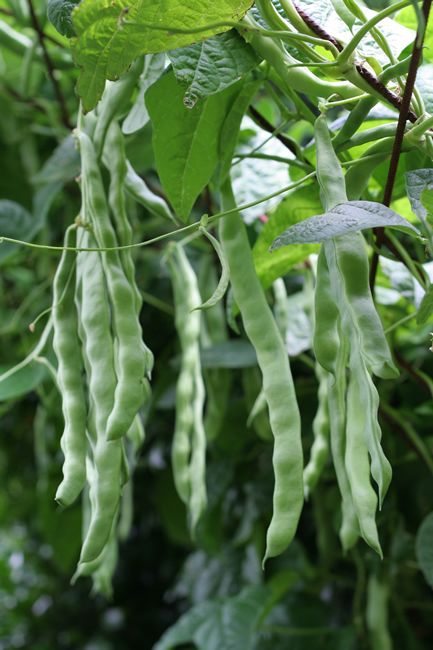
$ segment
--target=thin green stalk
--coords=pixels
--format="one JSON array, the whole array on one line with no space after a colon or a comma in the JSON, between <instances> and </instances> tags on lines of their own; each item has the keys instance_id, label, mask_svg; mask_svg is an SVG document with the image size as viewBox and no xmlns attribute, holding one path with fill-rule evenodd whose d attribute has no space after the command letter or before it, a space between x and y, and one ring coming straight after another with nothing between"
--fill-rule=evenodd
<instances>
[{"instance_id":1,"label":"thin green stalk","mask_svg":"<svg viewBox=\"0 0 433 650\"><path fill-rule=\"evenodd\" d=\"M367 34L371 32L371 29L385 18L411 4L411 0L401 0L401 1L391 5L379 12L365 23L354 36L348 44L343 49L338 56L337 62L343 67L348 64L351 57L362 40Z\"/></svg>"},{"instance_id":2,"label":"thin green stalk","mask_svg":"<svg viewBox=\"0 0 433 650\"><path fill-rule=\"evenodd\" d=\"M68 247L37 244L7 237L0 237L0 244L4 242L14 243L23 246L40 250L55 251L92 252L107 252L124 250L143 247L153 244L183 233L192 232L199 229L202 223L198 221L183 227L169 231L151 239L136 243L122 246L101 248ZM260 204L289 191L301 185L315 176L315 171L281 189L278 190L258 200L250 202L236 208L218 213L209 217L208 224L210 226L216 223L220 218L242 211Z\"/></svg>"}]
</instances>

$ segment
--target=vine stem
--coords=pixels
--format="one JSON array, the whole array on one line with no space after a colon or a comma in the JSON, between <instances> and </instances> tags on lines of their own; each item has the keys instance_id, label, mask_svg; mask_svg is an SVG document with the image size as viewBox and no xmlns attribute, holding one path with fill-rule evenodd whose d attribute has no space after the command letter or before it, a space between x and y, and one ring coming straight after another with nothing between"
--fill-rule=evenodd
<instances>
[{"instance_id":1,"label":"vine stem","mask_svg":"<svg viewBox=\"0 0 433 650\"><path fill-rule=\"evenodd\" d=\"M47 48L45 41L46 36L40 24L33 4L33 0L27 0L32 24L35 31L42 51L42 55L44 60L48 75L49 75L60 110L61 118L63 125L70 131L73 127L70 121L65 99L59 83L56 76L55 69Z\"/></svg>"},{"instance_id":2,"label":"vine stem","mask_svg":"<svg viewBox=\"0 0 433 650\"><path fill-rule=\"evenodd\" d=\"M201 220L180 228L174 229L151 239L136 243L120 246L104 248L86 248L76 247L54 246L34 243L7 237L0 236L0 244L4 242L11 243L35 249L61 252L65 250L75 252L105 252L118 251L144 247L180 234L197 231L202 225ZM221 212L213 215L208 218L208 226L212 226L221 218L258 205L284 193L288 192L292 190L315 177L316 173L315 171L292 183L287 186L257 200L232 209Z\"/></svg>"},{"instance_id":3,"label":"vine stem","mask_svg":"<svg viewBox=\"0 0 433 650\"><path fill-rule=\"evenodd\" d=\"M383 204L388 207L391 202L404 136L406 124L409 114L411 101L421 57L425 34L432 3L432 0L423 0L422 11L424 18L424 24L419 26L414 44L407 78L401 104L395 138L390 163L388 176L383 198ZM370 286L373 294L378 266L379 254L376 250L373 256L370 271ZM376 242L376 246L379 251L385 239L385 232L384 228L375 228Z\"/></svg>"}]
</instances>

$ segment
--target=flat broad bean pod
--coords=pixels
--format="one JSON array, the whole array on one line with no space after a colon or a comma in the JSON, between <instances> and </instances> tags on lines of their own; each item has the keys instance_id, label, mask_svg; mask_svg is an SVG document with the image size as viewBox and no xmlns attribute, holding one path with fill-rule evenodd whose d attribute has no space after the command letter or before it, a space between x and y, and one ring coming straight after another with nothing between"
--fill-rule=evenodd
<instances>
[{"instance_id":1,"label":"flat broad bean pod","mask_svg":"<svg viewBox=\"0 0 433 650\"><path fill-rule=\"evenodd\" d=\"M172 281L175 307L175 323L179 338L182 352L181 367L176 388L176 411L175 428L172 446L172 465L175 484L179 495L189 509L190 526L193 533L200 517L206 506L205 462L206 450L206 437L203 422L204 401L205 397L203 380L201 375L200 346L201 313L194 308L201 302L196 275L181 245L173 245L169 251L167 261Z\"/></svg>"},{"instance_id":2,"label":"flat broad bean pod","mask_svg":"<svg viewBox=\"0 0 433 650\"><path fill-rule=\"evenodd\" d=\"M76 255L72 252L64 251L57 269L53 285L53 347L58 361L57 378L62 397L62 408L65 424L60 444L64 454L63 479L56 492L56 501L63 506L68 506L76 499L85 484L86 476L85 462L87 445L86 432L87 415L80 344L77 333L78 321L74 300ZM70 226L65 233L64 246L74 247L76 239L76 227Z\"/></svg>"},{"instance_id":3,"label":"flat broad bean pod","mask_svg":"<svg viewBox=\"0 0 433 650\"><path fill-rule=\"evenodd\" d=\"M229 263L231 281L234 297L239 308L246 333L256 351L258 362L263 378L263 389L268 405L271 428L274 436L273 464L275 477L272 518L267 533L267 542L264 560L282 553L291 542L296 531L303 504L303 458L300 431L300 419L288 357L282 338L255 271L250 246L245 228L239 213L235 213L219 222L220 241ZM230 183L226 181L221 189L222 210L235 209L236 204Z\"/></svg>"},{"instance_id":4,"label":"flat broad bean pod","mask_svg":"<svg viewBox=\"0 0 433 650\"><path fill-rule=\"evenodd\" d=\"M113 326L118 347L117 354L117 380L114 404L107 425L107 439L114 440L125 435L146 396L144 382L146 372L149 367L149 352L143 345L141 329L136 310L136 297L123 268L118 251L107 251L102 253L102 259L112 310ZM94 148L90 139L83 131L78 131L82 166L82 183L83 211L94 230L98 247L112 248L117 246L117 239L110 219L103 185Z\"/></svg>"}]
</instances>

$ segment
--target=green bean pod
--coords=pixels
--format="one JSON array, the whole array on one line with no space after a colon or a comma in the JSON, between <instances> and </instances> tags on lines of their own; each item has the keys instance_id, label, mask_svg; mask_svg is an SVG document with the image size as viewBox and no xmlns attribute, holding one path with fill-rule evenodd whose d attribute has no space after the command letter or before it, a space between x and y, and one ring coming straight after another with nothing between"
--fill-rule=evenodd
<instances>
[{"instance_id":1,"label":"green bean pod","mask_svg":"<svg viewBox=\"0 0 433 650\"><path fill-rule=\"evenodd\" d=\"M87 443L86 438L86 422L87 416L86 401L82 377L83 371L80 346L77 334L77 314L74 302L75 268L75 254L64 250L58 266L53 285L53 347L58 361L57 378L62 397L62 409L65 423L65 427L60 443L64 454L63 479L57 490L55 498L61 506L68 506L76 499L85 484L86 476L85 460ZM76 228L72 226L66 230L64 243L65 247L74 247L76 239Z\"/></svg>"},{"instance_id":2,"label":"green bean pod","mask_svg":"<svg viewBox=\"0 0 433 650\"><path fill-rule=\"evenodd\" d=\"M112 122L107 134L103 160L110 174L109 204L113 215L117 233L117 238L121 246L131 245L132 241L132 228L128 218L124 188L127 171L127 164L124 140L118 122ZM119 252L125 274L135 295L135 303L137 318L139 318L142 305L142 298L136 282L134 261L132 256L131 249L126 249ZM153 354L143 341L144 350L147 362L146 375L150 376L154 362Z\"/></svg>"},{"instance_id":3,"label":"green bean pod","mask_svg":"<svg viewBox=\"0 0 433 650\"><path fill-rule=\"evenodd\" d=\"M304 492L306 497L314 490L323 472L329 457L329 445L330 429L329 416L328 393L328 373L316 363L316 374L319 381L318 398L318 408L312 425L314 440L310 453L310 459L304 470L303 476L304 486Z\"/></svg>"},{"instance_id":4,"label":"green bean pod","mask_svg":"<svg viewBox=\"0 0 433 650\"><path fill-rule=\"evenodd\" d=\"M193 531L206 505L205 463L206 441L203 420L204 398L204 387L201 374L200 355L200 343L201 314L195 308L201 299L195 274L182 247L174 244L169 252L168 261L173 287L175 307L175 323L180 341L182 354L181 368L176 387L176 410L175 429L172 447L172 463L175 486L180 497L189 508L191 527Z\"/></svg>"},{"instance_id":5,"label":"green bean pod","mask_svg":"<svg viewBox=\"0 0 433 650\"><path fill-rule=\"evenodd\" d=\"M101 100L98 105L97 112L97 122L94 137L95 149L99 157L101 155L109 126L114 118L120 116L127 106L133 91L137 83L144 66L144 62L143 58L138 58L131 66L127 73L122 76L118 81L112 82L108 81Z\"/></svg>"},{"instance_id":6,"label":"green bean pod","mask_svg":"<svg viewBox=\"0 0 433 650\"><path fill-rule=\"evenodd\" d=\"M214 440L219 434L227 411L231 381L231 371L226 368L204 368L203 372L206 388L206 408L204 421L206 436L209 441ZM223 303L219 302L202 313L201 328L201 342L203 349L225 341L228 337ZM198 275L200 295L203 295L205 291L214 291L218 284L216 272L210 256L205 256Z\"/></svg>"},{"instance_id":7,"label":"green bean pod","mask_svg":"<svg viewBox=\"0 0 433 650\"><path fill-rule=\"evenodd\" d=\"M283 552L291 542L296 531L303 503L303 460L300 430L300 419L288 357L282 338L255 271L251 250L246 231L239 213L235 213L220 221L220 239L229 263L231 280L234 296L239 308L247 335L256 350L259 365L263 378L263 388L269 408L270 422L274 438L273 464L275 477L272 518L267 533L267 543L264 561ZM236 205L229 180L221 187L222 210L235 209Z\"/></svg>"},{"instance_id":8,"label":"green bean pod","mask_svg":"<svg viewBox=\"0 0 433 650\"><path fill-rule=\"evenodd\" d=\"M313 337L313 348L316 359L323 368L330 373L335 373L335 367L340 341L337 325L339 314L337 306L334 301L329 272L324 246L322 246L318 257L314 305L315 309L315 323Z\"/></svg>"},{"instance_id":9,"label":"green bean pod","mask_svg":"<svg viewBox=\"0 0 433 650\"><path fill-rule=\"evenodd\" d=\"M392 650L393 645L388 626L388 615L389 585L379 579L377 575L373 574L368 578L367 593L366 622L371 644L371 650Z\"/></svg>"},{"instance_id":10,"label":"green bean pod","mask_svg":"<svg viewBox=\"0 0 433 650\"><path fill-rule=\"evenodd\" d=\"M114 404L107 425L107 440L115 440L126 434L146 396L144 382L145 376L150 364L149 350L143 345L141 329L136 310L136 296L125 274L118 251L109 250L102 253L102 260L112 307L113 326L118 346L118 373ZM82 185L83 203L94 229L98 246L102 248L112 248L117 246L117 239L110 220L103 185L92 142L84 132L80 131L78 135L80 144L82 167Z\"/></svg>"},{"instance_id":11,"label":"green bean pod","mask_svg":"<svg viewBox=\"0 0 433 650\"><path fill-rule=\"evenodd\" d=\"M357 384L352 375L349 380L347 392L346 444L345 457L345 465L350 484L352 498L361 534L364 540L382 557L382 553L375 518L378 499L370 481L370 468L368 452L365 442L365 406L360 397Z\"/></svg>"},{"instance_id":12,"label":"green bean pod","mask_svg":"<svg viewBox=\"0 0 433 650\"><path fill-rule=\"evenodd\" d=\"M84 334L83 340L84 354L87 360L86 365L89 370L88 383L94 411L94 423L96 438L93 445L93 461L96 472L94 491L94 507L90 524L83 545L80 558L80 565L93 561L99 556L108 541L120 500L122 476L122 441L107 441L106 436L107 422L113 407L116 382L114 363L114 350L110 326L110 312L100 253L79 253L79 257L84 255L84 261L81 266L82 276L80 280L81 290L81 327ZM84 232L81 247L93 247L97 244L90 233Z\"/></svg>"},{"instance_id":13,"label":"green bean pod","mask_svg":"<svg viewBox=\"0 0 433 650\"><path fill-rule=\"evenodd\" d=\"M379 396L377 390L365 365L364 360L357 347L353 344L351 352L351 379L357 392L360 405L363 410L362 420L364 424L363 429L364 440L369 452L371 465L371 474L378 487L379 505L381 507L392 477L392 469L390 464L385 455L381 446L381 431L378 420Z\"/></svg>"},{"instance_id":14,"label":"green bean pod","mask_svg":"<svg viewBox=\"0 0 433 650\"><path fill-rule=\"evenodd\" d=\"M342 502L342 519L339 534L344 551L348 551L357 542L360 533L358 521L352 496L350 482L345 463L346 441L346 392L347 388L346 367L348 348L347 340L343 338L337 356L335 370L335 377L328 376L328 400L330 431L331 452Z\"/></svg>"}]
</instances>

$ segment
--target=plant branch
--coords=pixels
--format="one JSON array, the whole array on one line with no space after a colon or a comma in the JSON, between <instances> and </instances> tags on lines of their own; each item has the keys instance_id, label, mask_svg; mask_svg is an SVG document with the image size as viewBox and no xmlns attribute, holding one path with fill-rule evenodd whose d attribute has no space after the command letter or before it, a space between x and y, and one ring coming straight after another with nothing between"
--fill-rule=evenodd
<instances>
[{"instance_id":1,"label":"plant branch","mask_svg":"<svg viewBox=\"0 0 433 650\"><path fill-rule=\"evenodd\" d=\"M27 0L32 24L37 36L41 49L46 68L52 84L59 107L62 122L68 130L72 130L73 126L69 118L66 102L59 83L57 79L54 66L45 43L45 34L40 24L33 4L33 0Z\"/></svg>"},{"instance_id":2,"label":"plant branch","mask_svg":"<svg viewBox=\"0 0 433 650\"><path fill-rule=\"evenodd\" d=\"M273 126L254 106L250 106L248 111L255 122L259 126L264 130L271 134L275 137L292 153L296 156L297 152L296 147L292 141L284 135L278 132L278 129Z\"/></svg>"},{"instance_id":3,"label":"plant branch","mask_svg":"<svg viewBox=\"0 0 433 650\"><path fill-rule=\"evenodd\" d=\"M397 94L392 91L377 77L367 68L361 63L355 63L356 70L360 77L374 90L383 97L386 101L399 110L402 106L402 100ZM305 10L301 8L294 2L293 5L308 27L323 40L329 40L339 52L343 52L343 47L339 41L325 30L321 25L317 24ZM416 115L412 110L408 109L407 114L410 121L414 123L417 119Z\"/></svg>"},{"instance_id":4,"label":"plant branch","mask_svg":"<svg viewBox=\"0 0 433 650\"><path fill-rule=\"evenodd\" d=\"M410 105L415 84L417 73L421 58L426 28L431 8L432 0L424 0L422 8L425 23L418 28L417 35L414 44L405 87L402 99L394 144L391 157L388 176L383 199L383 204L389 206L391 202L402 147L406 124L409 117ZM373 293L378 265L379 257L379 253L375 252L373 255L370 272L370 286ZM385 239L385 232L384 228L375 229L376 239L376 246L379 251Z\"/></svg>"}]
</instances>

